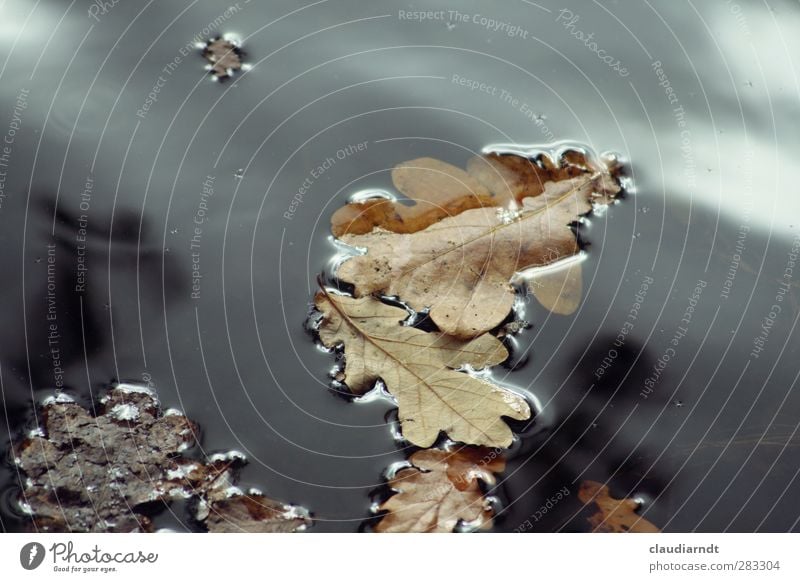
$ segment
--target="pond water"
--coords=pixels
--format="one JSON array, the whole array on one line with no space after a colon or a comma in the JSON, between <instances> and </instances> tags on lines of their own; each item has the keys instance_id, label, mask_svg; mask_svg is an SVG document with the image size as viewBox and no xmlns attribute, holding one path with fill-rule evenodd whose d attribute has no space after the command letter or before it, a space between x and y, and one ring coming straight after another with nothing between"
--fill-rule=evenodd
<instances>
[{"instance_id":1,"label":"pond water","mask_svg":"<svg viewBox=\"0 0 800 582\"><path fill-rule=\"evenodd\" d=\"M460 166L487 145L574 142L620 155L632 184L623 200L582 223L584 295L574 315L554 316L530 301L524 315L534 326L517 337L521 366L494 370L495 378L530 395L543 408L515 442L494 494L500 499L495 531L514 531L530 520L532 531L580 531L588 528L575 494L581 480L608 482L614 495L639 498L644 517L666 531L797 531L800 461L798 362L798 271L791 266L798 249L798 69L800 10L796 2L751 3L513 2L492 5L470 0L409 5L390 1L238 2L197 1L108 3L6 0L0 9L0 135L0 264L0 376L5 415L0 415L2 448L35 424L33 405L60 387L88 405L114 380L152 383L165 407L179 408L202 426L205 451L241 450L249 459L240 481L313 512L315 532L363 530L387 467L406 458L412 449L392 438L393 404L381 398L354 403L329 388L333 357L318 348L305 325L317 279L336 250L329 233L330 215L358 191L391 188L390 170L397 162L428 155ZM221 34L238 39L248 66L223 83L213 81L194 42ZM25 527L16 504L18 476L8 456L0 470L0 525L9 532ZM193 529L179 503L158 516L159 527ZM571 493L536 520L537 511L566 486Z\"/></svg>"}]
</instances>

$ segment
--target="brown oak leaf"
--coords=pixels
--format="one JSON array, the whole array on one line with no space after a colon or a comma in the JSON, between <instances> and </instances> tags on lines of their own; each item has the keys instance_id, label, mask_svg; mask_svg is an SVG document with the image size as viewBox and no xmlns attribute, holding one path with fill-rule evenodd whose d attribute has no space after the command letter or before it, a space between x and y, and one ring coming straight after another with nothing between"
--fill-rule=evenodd
<instances>
[{"instance_id":1,"label":"brown oak leaf","mask_svg":"<svg viewBox=\"0 0 800 582\"><path fill-rule=\"evenodd\" d=\"M494 473L504 471L505 463L495 450L481 447L467 447L454 451L431 449L417 451L410 457L411 467L400 470L388 484L396 493L378 508L388 512L375 527L375 531L381 533L422 532L450 533L461 521L477 529L489 529L492 525L493 512L480 488L480 482L492 486L495 482Z\"/></svg>"},{"instance_id":2,"label":"brown oak leaf","mask_svg":"<svg viewBox=\"0 0 800 582\"><path fill-rule=\"evenodd\" d=\"M431 320L446 334L461 338L475 337L498 326L511 310L515 296L511 281L515 274L523 270L550 265L577 253L579 249L575 234L569 225L591 210L593 204L609 204L620 190L619 184L609 172L597 172L546 184L544 192L537 196L524 198L520 209L514 213L496 208L475 208L442 220L414 234L396 234L379 229L364 235L345 235L340 239L350 246L366 250L366 254L350 257L339 266L337 274L342 281L352 284L357 297L379 294L399 297L418 312L429 307Z\"/></svg>"},{"instance_id":3,"label":"brown oak leaf","mask_svg":"<svg viewBox=\"0 0 800 582\"><path fill-rule=\"evenodd\" d=\"M320 340L326 347L345 346L345 381L352 392L360 394L372 388L377 380L382 379L390 393L396 398L403 435L410 442L421 447L431 446L443 430L451 439L465 443L507 447L512 441L512 431L501 418L527 419L530 415L529 405L520 395L455 369L467 366L478 369L497 364L507 359L508 353L499 340L489 334L470 340L462 340L437 333L429 333L400 323L409 316L405 310L384 304L372 297L354 298L331 294L324 290L316 294L315 305L323 316L319 329Z\"/></svg>"},{"instance_id":4,"label":"brown oak leaf","mask_svg":"<svg viewBox=\"0 0 800 582\"><path fill-rule=\"evenodd\" d=\"M655 533L660 531L657 527L636 513L639 503L633 499L616 499L610 496L609 487L593 481L583 481L580 486L578 493L579 500L586 505L592 504L598 509L588 520L593 532L598 533Z\"/></svg>"}]
</instances>

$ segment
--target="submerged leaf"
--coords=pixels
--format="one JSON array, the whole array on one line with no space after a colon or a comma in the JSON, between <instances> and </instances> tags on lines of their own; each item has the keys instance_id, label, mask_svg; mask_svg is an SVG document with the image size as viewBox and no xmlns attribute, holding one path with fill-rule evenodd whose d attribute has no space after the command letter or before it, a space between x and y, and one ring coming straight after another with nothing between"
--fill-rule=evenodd
<instances>
[{"instance_id":1,"label":"submerged leaf","mask_svg":"<svg viewBox=\"0 0 800 582\"><path fill-rule=\"evenodd\" d=\"M467 210L456 216L446 218L415 234L399 234L378 230L362 235L344 235L341 240L351 246L366 249L366 254L352 257L340 265L337 274L341 280L354 285L355 295L360 297L378 293L398 297L417 311L430 307L430 318L444 333L462 338L475 337L499 325L512 309L515 294L510 282L517 271L549 265L577 253L579 249L575 235L569 225L591 209L593 204L608 204L620 190L618 182L607 172L596 172L592 174L545 184L545 191L539 196L524 198L522 208L514 214L495 208L482 208Z\"/></svg>"},{"instance_id":2,"label":"submerged leaf","mask_svg":"<svg viewBox=\"0 0 800 582\"><path fill-rule=\"evenodd\" d=\"M545 183L559 181L593 172L592 165L584 154L575 150L568 150L556 164L549 156L542 154L534 159L512 154L501 154L493 153L482 156L476 156L468 161L467 172L490 191L496 199L504 201L513 200L520 201L524 198L537 196L545 190Z\"/></svg>"},{"instance_id":3,"label":"submerged leaf","mask_svg":"<svg viewBox=\"0 0 800 582\"><path fill-rule=\"evenodd\" d=\"M418 231L447 216L454 216L468 209L500 205L486 188L463 170L452 165L432 158L420 158L397 165L392 172L392 179L396 189L415 203L410 205L388 199L375 199L349 203L335 212L332 218L332 232L337 238L347 234L367 234L377 227L397 233L410 233Z\"/></svg>"},{"instance_id":4,"label":"submerged leaf","mask_svg":"<svg viewBox=\"0 0 800 582\"><path fill-rule=\"evenodd\" d=\"M480 481L487 485L495 484L494 474L504 470L505 462L492 449L467 447L455 451L431 449L418 451L411 456L410 461L413 466L399 471L390 482L390 487L397 492L378 508L388 512L376 526L375 530L380 533L401 532L428 532L451 533L460 521L476 528L491 529L493 513L480 487Z\"/></svg>"},{"instance_id":5,"label":"submerged leaf","mask_svg":"<svg viewBox=\"0 0 800 582\"><path fill-rule=\"evenodd\" d=\"M635 513L639 506L638 502L633 499L614 499L610 494L608 486L592 481L583 481L579 487L578 498L585 504L593 504L598 511L589 518L589 523L594 533L656 533L660 531L655 525Z\"/></svg>"},{"instance_id":6,"label":"submerged leaf","mask_svg":"<svg viewBox=\"0 0 800 582\"><path fill-rule=\"evenodd\" d=\"M433 444L442 430L454 440L466 443L507 447L512 441L512 431L501 418L527 419L530 415L529 406L523 398L512 392L454 369L466 366L476 369L498 364L508 358L508 353L500 341L489 334L467 341L436 333L429 333L401 324L408 314L402 309L386 305L371 297L355 298L333 295L321 290L315 297L315 306L324 316L318 333L322 342L327 348L343 344L346 358L345 381L354 393L360 394L371 388L380 377L397 402L404 437L415 445L427 447Z\"/></svg>"},{"instance_id":7,"label":"submerged leaf","mask_svg":"<svg viewBox=\"0 0 800 582\"><path fill-rule=\"evenodd\" d=\"M242 462L239 455L223 455L204 462L184 457L181 452L196 444L197 426L179 412L163 415L154 393L145 387L121 384L111 389L101 401L100 413L95 416L76 403L64 398L48 401L42 409L43 425L15 448L17 466L27 477L19 502L32 519L38 531L109 532L153 531L151 517L173 498L194 499L200 508L197 519L202 522L207 518L209 509L215 513L216 518L208 523L209 529L229 513L231 505L251 499L235 487L234 466ZM283 523L276 524L274 515L259 523L263 531L284 531L304 525L297 521L298 511L283 505Z\"/></svg>"}]
</instances>

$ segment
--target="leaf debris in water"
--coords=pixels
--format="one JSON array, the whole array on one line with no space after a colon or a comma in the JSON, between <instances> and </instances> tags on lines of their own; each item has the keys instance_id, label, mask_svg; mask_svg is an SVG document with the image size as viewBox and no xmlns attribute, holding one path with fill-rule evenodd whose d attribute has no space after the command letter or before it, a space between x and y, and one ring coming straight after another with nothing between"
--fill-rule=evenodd
<instances>
[{"instance_id":1,"label":"leaf debris in water","mask_svg":"<svg viewBox=\"0 0 800 582\"><path fill-rule=\"evenodd\" d=\"M578 494L579 500L586 505L594 505L597 511L587 519L594 533L656 533L660 531L656 526L636 513L640 503L633 499L616 499L611 496L608 486L592 481L583 481L580 486Z\"/></svg>"},{"instance_id":2,"label":"leaf debris in water","mask_svg":"<svg viewBox=\"0 0 800 582\"><path fill-rule=\"evenodd\" d=\"M75 402L59 398L47 399L42 408L42 425L14 447L16 468L27 477L20 495L20 506L30 515L33 529L44 532L153 532L152 516L175 498L190 499L197 507L195 518L212 532L290 532L305 529L310 523L307 512L301 508L286 505L259 494L247 495L235 486L236 471L242 464L242 456L216 455L203 461L186 458L182 453L197 443L198 426L180 413L163 414L155 394L146 390L132 390L129 385L117 385L101 399L99 415L94 416Z\"/></svg>"},{"instance_id":3,"label":"leaf debris in water","mask_svg":"<svg viewBox=\"0 0 800 582\"><path fill-rule=\"evenodd\" d=\"M223 38L215 38L208 41L203 49L202 54L205 59L210 63L208 67L216 79L223 80L229 78L237 71L242 70L242 58L243 54L238 45L231 41Z\"/></svg>"}]
</instances>

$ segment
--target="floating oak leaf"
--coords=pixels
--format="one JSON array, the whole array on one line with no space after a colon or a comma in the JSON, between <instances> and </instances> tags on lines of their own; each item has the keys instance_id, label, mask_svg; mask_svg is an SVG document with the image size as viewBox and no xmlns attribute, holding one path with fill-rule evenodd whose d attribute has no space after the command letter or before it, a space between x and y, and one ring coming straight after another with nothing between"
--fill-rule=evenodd
<instances>
[{"instance_id":1,"label":"floating oak leaf","mask_svg":"<svg viewBox=\"0 0 800 582\"><path fill-rule=\"evenodd\" d=\"M431 449L418 451L411 456L410 461L413 466L399 471L389 483L390 487L397 492L378 508L388 512L374 528L378 533L420 532L450 533L460 521L474 528L491 529L493 513L480 487L480 481L487 485L495 484L494 473L505 470L505 462L490 448L470 447L454 451Z\"/></svg>"},{"instance_id":2,"label":"floating oak leaf","mask_svg":"<svg viewBox=\"0 0 800 582\"><path fill-rule=\"evenodd\" d=\"M428 448L443 430L454 440L466 443L506 447L512 442L512 432L500 416L522 419L530 418L530 410L526 400L512 392L454 369L466 366L477 369L501 363L509 356L500 341L489 334L467 341L436 333L428 333L400 323L409 315L405 310L387 305L371 297L356 299L320 291L315 298L316 308L324 315L319 328L320 340L328 347L343 345L345 352L345 381L352 392L359 394L367 392L380 377L397 401L399 417L404 437L415 445Z\"/></svg>"},{"instance_id":3,"label":"floating oak leaf","mask_svg":"<svg viewBox=\"0 0 800 582\"><path fill-rule=\"evenodd\" d=\"M640 533L655 533L661 531L654 525L635 513L639 506L638 502L633 499L614 499L610 494L608 486L592 481L583 481L580 486L578 496L582 503L595 505L597 511L588 520L593 532L606 533L623 533L627 532Z\"/></svg>"},{"instance_id":4,"label":"floating oak leaf","mask_svg":"<svg viewBox=\"0 0 800 582\"><path fill-rule=\"evenodd\" d=\"M15 460L19 470L27 477L20 498L21 505L32 518L32 525L40 531L105 532L153 531L151 516L174 498L194 499L207 513L196 517L202 522L211 510L224 517L229 506L245 496L235 485L235 467L242 462L242 457L234 454L216 456L204 462L184 457L182 452L196 444L197 426L180 413L162 414L156 395L145 387L119 383L101 399L99 414L95 416L69 398L61 397L48 400L42 408L42 426L15 447ZM286 523L297 524L286 508ZM285 531L283 525L275 530Z\"/></svg>"},{"instance_id":5,"label":"floating oak leaf","mask_svg":"<svg viewBox=\"0 0 800 582\"><path fill-rule=\"evenodd\" d=\"M375 226L394 232L403 233L416 232L445 217L457 215L467 209L501 205L503 201L497 201L484 186L463 170L447 163L431 158L420 158L399 164L392 170L392 179L396 189L415 203L411 205L384 198L375 198L347 204L336 211L332 218L332 233L337 237L347 234L362 234L371 232Z\"/></svg>"},{"instance_id":6,"label":"floating oak leaf","mask_svg":"<svg viewBox=\"0 0 800 582\"><path fill-rule=\"evenodd\" d=\"M430 307L430 318L444 333L461 338L475 337L499 325L513 307L514 291L510 282L515 273L527 269L549 265L576 254L579 249L575 235L569 225L592 209L592 204L608 204L621 189L617 181L606 171L545 184L545 190L540 196L524 198L522 208L514 213L495 208L476 208L444 219L415 234L399 234L378 230L362 235L344 235L341 240L351 246L366 249L366 254L352 257L340 265L337 274L341 280L354 285L355 295L359 297L375 294L397 296L417 311Z\"/></svg>"},{"instance_id":7,"label":"floating oak leaf","mask_svg":"<svg viewBox=\"0 0 800 582\"><path fill-rule=\"evenodd\" d=\"M242 68L241 50L237 45L230 41L222 38L218 38L208 41L203 49L202 55L209 63L209 69L217 79L226 79Z\"/></svg>"}]
</instances>

